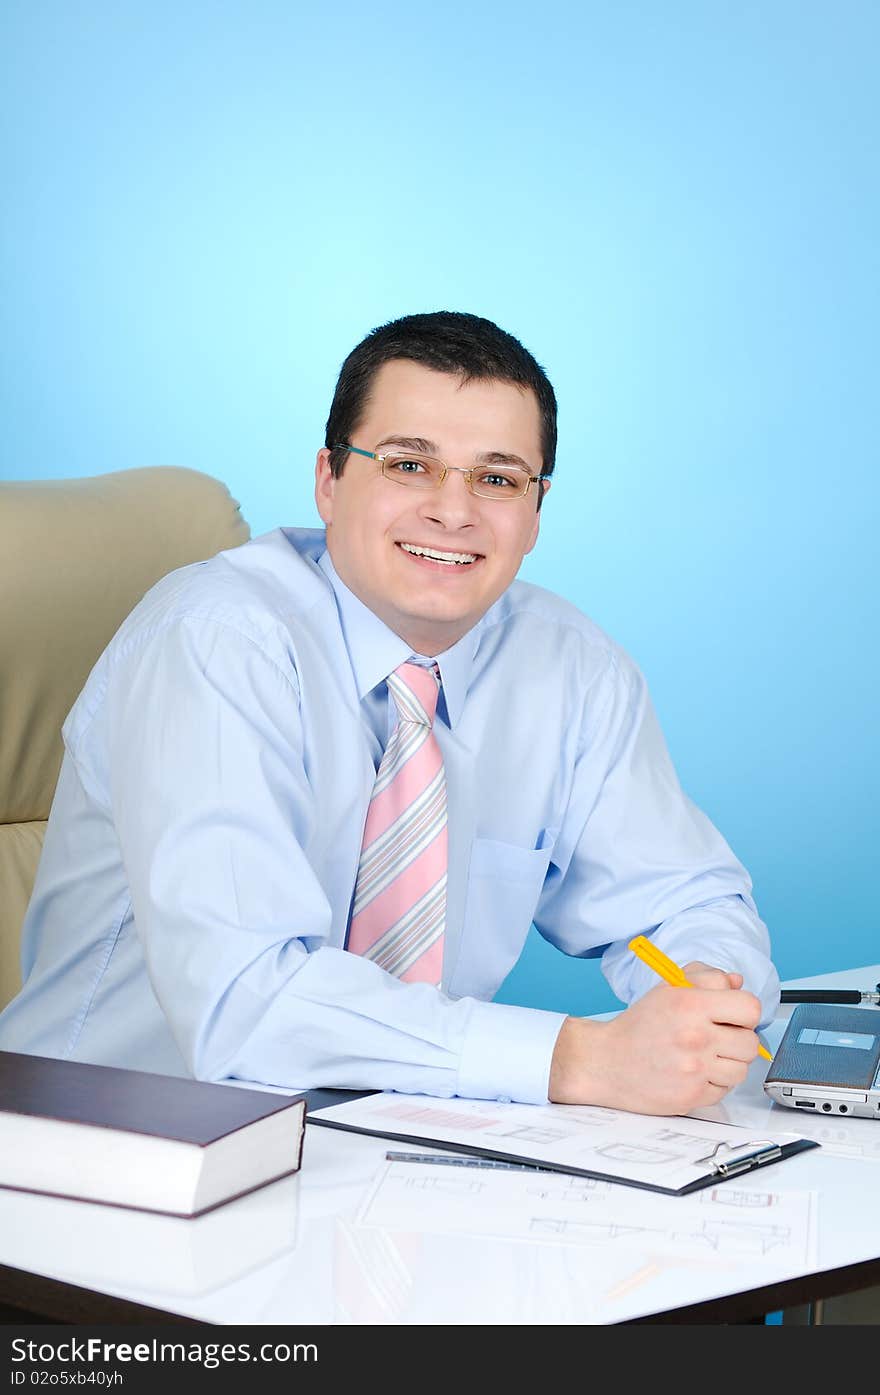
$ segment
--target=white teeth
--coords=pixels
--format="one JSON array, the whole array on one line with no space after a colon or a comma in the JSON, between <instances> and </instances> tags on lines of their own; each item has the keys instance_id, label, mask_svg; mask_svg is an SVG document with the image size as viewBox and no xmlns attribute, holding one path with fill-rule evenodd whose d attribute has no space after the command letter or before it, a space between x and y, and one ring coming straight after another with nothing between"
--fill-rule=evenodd
<instances>
[{"instance_id":1,"label":"white teeth","mask_svg":"<svg viewBox=\"0 0 880 1395\"><path fill-rule=\"evenodd\" d=\"M473 562L477 560L476 554L446 552L437 550L419 547L411 544L401 543L402 549L414 555L427 557L433 560L449 563L464 564Z\"/></svg>"}]
</instances>

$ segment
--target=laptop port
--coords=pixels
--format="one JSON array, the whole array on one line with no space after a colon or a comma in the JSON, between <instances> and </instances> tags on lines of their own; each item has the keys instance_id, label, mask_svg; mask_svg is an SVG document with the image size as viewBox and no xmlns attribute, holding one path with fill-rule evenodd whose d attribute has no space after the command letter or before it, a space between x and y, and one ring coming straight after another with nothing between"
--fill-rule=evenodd
<instances>
[{"instance_id":1,"label":"laptop port","mask_svg":"<svg viewBox=\"0 0 880 1395\"><path fill-rule=\"evenodd\" d=\"M802 1100L795 1100L795 1106L802 1108L810 1108L812 1109L816 1107L814 1101Z\"/></svg>"}]
</instances>

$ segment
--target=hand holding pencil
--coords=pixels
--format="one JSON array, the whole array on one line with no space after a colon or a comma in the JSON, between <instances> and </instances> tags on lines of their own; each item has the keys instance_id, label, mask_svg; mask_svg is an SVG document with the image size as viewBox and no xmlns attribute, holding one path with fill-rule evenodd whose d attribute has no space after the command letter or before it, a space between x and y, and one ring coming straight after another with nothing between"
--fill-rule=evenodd
<instances>
[{"instance_id":1,"label":"hand holding pencil","mask_svg":"<svg viewBox=\"0 0 880 1395\"><path fill-rule=\"evenodd\" d=\"M650 964L660 981L610 1019L566 1017L557 1037L551 1063L548 1096L551 1102L594 1105L657 1115L682 1115L720 1102L728 1092L744 1082L757 1052L755 1032L761 1016L761 1003L755 995L742 987L742 976L693 961L682 970L664 955L662 962L652 942L646 939ZM630 941L630 949L636 953L636 941Z\"/></svg>"},{"instance_id":2,"label":"hand holding pencil","mask_svg":"<svg viewBox=\"0 0 880 1395\"><path fill-rule=\"evenodd\" d=\"M686 976L682 968L666 955L660 948L644 935L639 935L629 942L629 948L638 958L657 973L664 981L672 986L690 988L695 986ZM772 1062L772 1056L763 1045L759 1043L759 1054L769 1062Z\"/></svg>"}]
</instances>

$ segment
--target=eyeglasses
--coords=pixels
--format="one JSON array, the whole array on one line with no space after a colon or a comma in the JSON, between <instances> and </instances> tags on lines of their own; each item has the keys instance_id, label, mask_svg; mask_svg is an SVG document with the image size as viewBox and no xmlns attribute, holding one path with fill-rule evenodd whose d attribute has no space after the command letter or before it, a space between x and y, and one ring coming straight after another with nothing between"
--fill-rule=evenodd
<instances>
[{"instance_id":1,"label":"eyeglasses","mask_svg":"<svg viewBox=\"0 0 880 1395\"><path fill-rule=\"evenodd\" d=\"M421 489L436 489L442 485L450 471L461 473L471 493L478 497L495 500L513 500L525 496L531 484L541 482L550 477L546 474L530 475L526 469L513 465L484 465L467 468L447 466L442 460L420 454L399 452L384 454L369 451L346 444L339 444L333 449L349 451L379 462L382 474L390 480L406 487Z\"/></svg>"}]
</instances>

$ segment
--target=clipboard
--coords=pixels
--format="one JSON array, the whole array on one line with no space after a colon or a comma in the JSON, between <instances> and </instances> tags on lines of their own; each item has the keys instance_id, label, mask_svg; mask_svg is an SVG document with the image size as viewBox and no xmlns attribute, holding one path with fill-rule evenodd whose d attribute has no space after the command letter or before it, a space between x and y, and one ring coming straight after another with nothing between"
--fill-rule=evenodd
<instances>
[{"instance_id":1,"label":"clipboard","mask_svg":"<svg viewBox=\"0 0 880 1395\"><path fill-rule=\"evenodd\" d=\"M684 1195L741 1176L819 1146L817 1140L790 1133L772 1132L757 1138L748 1129L685 1116L659 1117L581 1106L559 1105L518 1105L505 1102L438 1098L381 1092L317 1091L307 1093L307 1123L444 1150L449 1153L636 1187L668 1195ZM560 1133L574 1123L574 1143L552 1143L551 1132ZM675 1149L688 1148L687 1162L675 1161ZM591 1141L595 1145L588 1164L580 1160ZM504 1138L519 1139L519 1146L501 1146ZM485 1115L486 1127L478 1127Z\"/></svg>"}]
</instances>

